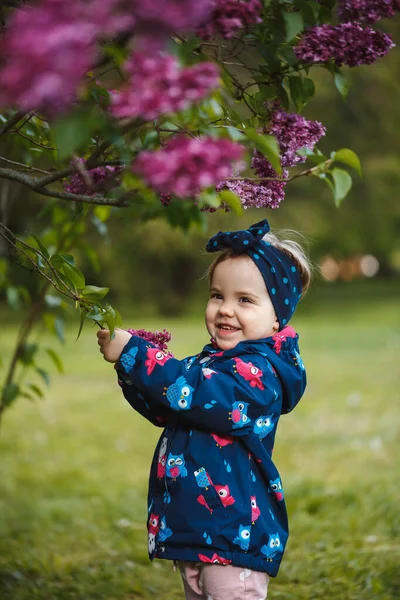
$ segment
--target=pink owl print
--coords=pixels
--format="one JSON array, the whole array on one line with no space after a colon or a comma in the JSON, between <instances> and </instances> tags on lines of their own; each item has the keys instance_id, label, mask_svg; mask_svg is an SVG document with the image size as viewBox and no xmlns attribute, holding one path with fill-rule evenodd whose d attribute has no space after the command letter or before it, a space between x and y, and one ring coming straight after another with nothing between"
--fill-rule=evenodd
<instances>
[{"instance_id":1,"label":"pink owl print","mask_svg":"<svg viewBox=\"0 0 400 600\"><path fill-rule=\"evenodd\" d=\"M156 541L156 537L158 533L160 527L159 522L159 515L151 513L149 518L148 525L148 549L150 554L154 552L155 548Z\"/></svg>"},{"instance_id":2,"label":"pink owl print","mask_svg":"<svg viewBox=\"0 0 400 600\"><path fill-rule=\"evenodd\" d=\"M253 525L258 518L259 518L260 514L261 511L257 505L255 496L251 496L251 503L252 519L252 523Z\"/></svg>"},{"instance_id":3,"label":"pink owl print","mask_svg":"<svg viewBox=\"0 0 400 600\"><path fill-rule=\"evenodd\" d=\"M246 363L236 356L233 360L234 360L236 364L234 368L238 374L242 376L245 380L250 382L250 387L257 387L261 390L264 390L264 387L261 378L263 376L263 372L257 367L250 362Z\"/></svg>"},{"instance_id":4,"label":"pink owl print","mask_svg":"<svg viewBox=\"0 0 400 600\"><path fill-rule=\"evenodd\" d=\"M230 493L229 486L227 485L224 486L220 485L214 485L215 489L224 507L230 506L231 505L235 503L235 499L234 498Z\"/></svg>"},{"instance_id":5,"label":"pink owl print","mask_svg":"<svg viewBox=\"0 0 400 600\"><path fill-rule=\"evenodd\" d=\"M145 361L145 365L147 368L147 375L151 374L157 364L162 366L172 357L172 353L166 353L162 351L157 348L149 347L147 350L147 360Z\"/></svg>"},{"instance_id":6,"label":"pink owl print","mask_svg":"<svg viewBox=\"0 0 400 600\"><path fill-rule=\"evenodd\" d=\"M164 478L166 474L166 463L167 457L166 453L168 440L166 437L164 437L160 446L157 468L157 477L160 479Z\"/></svg>"}]
</instances>

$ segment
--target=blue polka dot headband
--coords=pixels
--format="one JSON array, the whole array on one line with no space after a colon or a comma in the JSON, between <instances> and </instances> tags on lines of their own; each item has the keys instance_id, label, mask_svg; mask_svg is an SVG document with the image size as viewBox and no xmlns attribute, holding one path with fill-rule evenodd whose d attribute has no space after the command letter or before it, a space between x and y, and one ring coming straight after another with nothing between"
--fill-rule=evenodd
<instances>
[{"instance_id":1,"label":"blue polka dot headband","mask_svg":"<svg viewBox=\"0 0 400 600\"><path fill-rule=\"evenodd\" d=\"M297 267L291 258L268 242L261 240L267 232L271 229L266 219L253 225L247 230L241 230L234 232L219 232L208 240L205 251L213 252L230 248L237 254L247 254L255 263L259 269L264 280L277 316L281 329L288 323L293 314L300 299L302 291L302 285L300 275Z\"/></svg>"}]
</instances>

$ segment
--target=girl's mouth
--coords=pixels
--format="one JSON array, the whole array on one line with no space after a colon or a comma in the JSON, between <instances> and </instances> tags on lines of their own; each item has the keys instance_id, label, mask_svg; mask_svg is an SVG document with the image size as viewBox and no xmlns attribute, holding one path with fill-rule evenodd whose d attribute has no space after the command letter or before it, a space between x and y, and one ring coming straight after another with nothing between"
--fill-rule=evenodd
<instances>
[{"instance_id":1,"label":"girl's mouth","mask_svg":"<svg viewBox=\"0 0 400 600\"><path fill-rule=\"evenodd\" d=\"M218 325L217 328L219 333L223 334L224 335L228 335L236 332L240 330L238 328L227 325Z\"/></svg>"}]
</instances>

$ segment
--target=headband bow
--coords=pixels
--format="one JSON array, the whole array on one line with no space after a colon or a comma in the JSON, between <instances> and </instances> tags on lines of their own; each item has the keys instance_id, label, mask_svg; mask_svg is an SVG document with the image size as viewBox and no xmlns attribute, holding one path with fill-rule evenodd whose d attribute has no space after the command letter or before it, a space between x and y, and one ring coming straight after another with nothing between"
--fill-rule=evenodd
<instances>
[{"instance_id":1,"label":"headband bow","mask_svg":"<svg viewBox=\"0 0 400 600\"><path fill-rule=\"evenodd\" d=\"M263 278L276 313L281 330L288 323L294 312L302 294L302 283L298 268L292 259L282 251L262 239L270 230L269 222L265 219L253 225L248 229L231 232L219 232L208 240L205 251L213 252L231 248L237 255L246 254L255 262Z\"/></svg>"}]
</instances>

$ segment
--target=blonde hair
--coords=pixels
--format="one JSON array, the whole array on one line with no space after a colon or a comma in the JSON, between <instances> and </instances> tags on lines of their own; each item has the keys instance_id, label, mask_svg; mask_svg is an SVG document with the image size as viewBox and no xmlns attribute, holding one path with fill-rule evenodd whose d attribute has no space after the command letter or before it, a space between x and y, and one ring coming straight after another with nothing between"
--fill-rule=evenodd
<instances>
[{"instance_id":1,"label":"blonde hair","mask_svg":"<svg viewBox=\"0 0 400 600\"><path fill-rule=\"evenodd\" d=\"M299 271L302 284L302 298L309 288L313 270L313 266L305 251L300 243L288 237L289 235L299 237L305 240L304 236L292 230L281 230L278 232L268 232L261 240L267 242L291 258ZM229 258L237 258L246 257L248 254L238 254L232 248L227 248L219 253L207 269L205 275L211 283L216 266Z\"/></svg>"}]
</instances>

